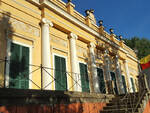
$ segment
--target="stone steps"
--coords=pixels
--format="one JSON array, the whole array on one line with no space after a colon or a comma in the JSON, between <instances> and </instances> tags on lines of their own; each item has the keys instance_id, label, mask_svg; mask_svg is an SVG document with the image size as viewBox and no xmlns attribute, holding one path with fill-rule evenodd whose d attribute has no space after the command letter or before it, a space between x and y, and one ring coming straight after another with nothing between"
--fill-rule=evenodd
<instances>
[{"instance_id":1,"label":"stone steps","mask_svg":"<svg viewBox=\"0 0 150 113\"><path fill-rule=\"evenodd\" d=\"M137 93L133 93L129 94L121 95L115 97L110 101L106 105L100 113L140 113L138 112L141 108L141 106L140 103L137 107L137 103L139 100L140 95Z\"/></svg>"}]
</instances>

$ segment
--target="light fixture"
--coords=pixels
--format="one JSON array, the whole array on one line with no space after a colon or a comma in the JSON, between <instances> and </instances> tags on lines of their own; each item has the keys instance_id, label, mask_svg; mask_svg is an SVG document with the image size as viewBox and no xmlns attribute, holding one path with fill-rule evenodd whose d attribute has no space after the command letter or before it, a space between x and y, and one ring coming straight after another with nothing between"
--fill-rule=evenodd
<instances>
[{"instance_id":1,"label":"light fixture","mask_svg":"<svg viewBox=\"0 0 150 113\"><path fill-rule=\"evenodd\" d=\"M110 34L111 34L115 33L114 32L113 28L111 28L110 30L109 28Z\"/></svg>"}]
</instances>

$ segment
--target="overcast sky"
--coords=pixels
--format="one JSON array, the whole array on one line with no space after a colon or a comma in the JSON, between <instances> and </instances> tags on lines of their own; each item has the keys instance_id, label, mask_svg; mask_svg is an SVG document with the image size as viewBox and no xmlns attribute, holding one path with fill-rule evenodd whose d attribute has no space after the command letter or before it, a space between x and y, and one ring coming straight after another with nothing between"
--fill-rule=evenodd
<instances>
[{"instance_id":1,"label":"overcast sky","mask_svg":"<svg viewBox=\"0 0 150 113\"><path fill-rule=\"evenodd\" d=\"M150 39L150 0L72 0L72 1L76 7L74 8L83 15L85 15L85 10L88 9L93 9L95 10L94 14L96 18L97 21L102 19L104 22L104 27L105 25L107 32L110 28L114 28L114 31L116 35L121 35L125 38L129 38L135 36L137 36L141 38L144 37ZM62 0L66 2L68 0Z\"/></svg>"}]
</instances>

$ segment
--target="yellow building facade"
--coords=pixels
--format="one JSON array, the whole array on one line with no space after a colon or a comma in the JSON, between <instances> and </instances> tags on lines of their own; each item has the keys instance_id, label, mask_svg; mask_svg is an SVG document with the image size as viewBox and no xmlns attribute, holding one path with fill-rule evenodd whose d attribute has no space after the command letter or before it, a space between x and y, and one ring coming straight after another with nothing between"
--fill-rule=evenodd
<instances>
[{"instance_id":1,"label":"yellow building facade","mask_svg":"<svg viewBox=\"0 0 150 113\"><path fill-rule=\"evenodd\" d=\"M85 92L108 93L112 93L111 88L117 94L128 92L133 92L138 90L136 86L137 82L138 68L138 61L135 52L123 43L123 40L118 40L113 32L109 34L104 29L103 25L97 26L93 11L89 10L86 11L87 17L83 16L74 9L75 5L70 2L65 3L61 0L0 0L0 57L1 61L0 66L0 81L1 87L16 88L38 89L53 90L63 90Z\"/></svg>"}]
</instances>

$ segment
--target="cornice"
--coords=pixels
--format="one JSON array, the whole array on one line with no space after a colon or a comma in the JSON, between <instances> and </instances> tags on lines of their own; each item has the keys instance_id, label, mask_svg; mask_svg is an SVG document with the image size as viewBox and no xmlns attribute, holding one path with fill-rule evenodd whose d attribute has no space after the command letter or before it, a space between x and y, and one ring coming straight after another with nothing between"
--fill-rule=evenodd
<instances>
[{"instance_id":1,"label":"cornice","mask_svg":"<svg viewBox=\"0 0 150 113\"><path fill-rule=\"evenodd\" d=\"M91 28L89 27L85 24L80 21L65 11L58 6L51 2L52 1L47 0L43 0L40 4L39 7L43 7L47 6L45 7L52 9L56 12L69 20L79 26L95 36L100 39L106 42L120 50L132 57L137 60L137 59L127 53L129 52L127 51L126 50L115 43L113 42L109 39L104 36L101 35L97 32ZM39 1L37 0L26 0L28 1L35 2L33 1ZM37 2L35 3L39 4Z\"/></svg>"},{"instance_id":2,"label":"cornice","mask_svg":"<svg viewBox=\"0 0 150 113\"><path fill-rule=\"evenodd\" d=\"M139 62L137 59L129 54L127 54L127 58L128 57L137 62Z\"/></svg>"}]
</instances>

